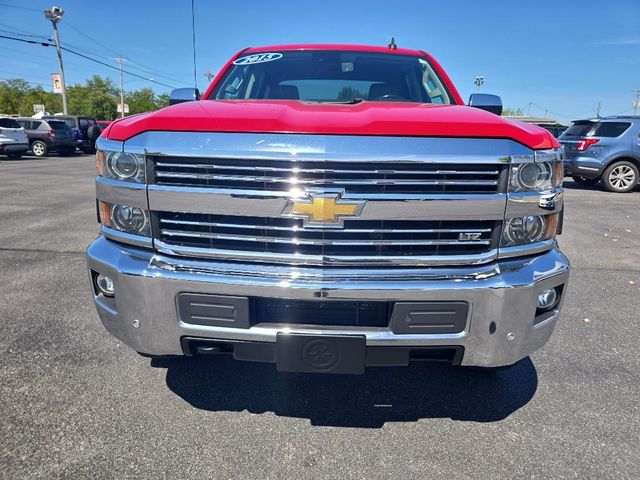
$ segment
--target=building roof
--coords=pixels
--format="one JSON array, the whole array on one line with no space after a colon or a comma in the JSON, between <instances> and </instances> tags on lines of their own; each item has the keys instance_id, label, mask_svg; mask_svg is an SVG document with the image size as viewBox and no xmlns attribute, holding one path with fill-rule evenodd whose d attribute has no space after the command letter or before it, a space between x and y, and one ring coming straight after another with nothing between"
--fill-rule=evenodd
<instances>
[{"instance_id":1,"label":"building roof","mask_svg":"<svg viewBox=\"0 0 640 480\"><path fill-rule=\"evenodd\" d=\"M539 125L552 126L566 126L554 119L542 117L519 116L513 115L505 115L505 118L509 118L509 119L521 121L527 123Z\"/></svg>"}]
</instances>

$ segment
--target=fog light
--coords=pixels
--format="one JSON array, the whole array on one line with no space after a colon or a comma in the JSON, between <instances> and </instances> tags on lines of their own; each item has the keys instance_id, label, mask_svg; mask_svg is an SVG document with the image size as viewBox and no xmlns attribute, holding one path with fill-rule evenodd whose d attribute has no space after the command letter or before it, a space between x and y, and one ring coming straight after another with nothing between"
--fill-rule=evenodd
<instances>
[{"instance_id":1,"label":"fog light","mask_svg":"<svg viewBox=\"0 0 640 480\"><path fill-rule=\"evenodd\" d=\"M553 289L548 289L539 294L538 299L538 309L543 310L549 310L556 306L558 299L558 293L556 288L551 288Z\"/></svg>"},{"instance_id":2,"label":"fog light","mask_svg":"<svg viewBox=\"0 0 640 480\"><path fill-rule=\"evenodd\" d=\"M114 284L112 279L108 276L99 273L96 277L95 282L98 289L100 293L107 297L114 297Z\"/></svg>"}]
</instances>

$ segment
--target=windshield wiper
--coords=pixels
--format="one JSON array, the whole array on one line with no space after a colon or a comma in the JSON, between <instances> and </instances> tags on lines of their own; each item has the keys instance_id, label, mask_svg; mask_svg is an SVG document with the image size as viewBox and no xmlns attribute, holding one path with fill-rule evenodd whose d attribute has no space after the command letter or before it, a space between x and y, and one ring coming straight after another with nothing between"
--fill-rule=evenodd
<instances>
[{"instance_id":1,"label":"windshield wiper","mask_svg":"<svg viewBox=\"0 0 640 480\"><path fill-rule=\"evenodd\" d=\"M354 98L350 100L346 101L342 101L328 102L326 103L341 104L357 104L367 100L366 99L357 97L359 98Z\"/></svg>"}]
</instances>

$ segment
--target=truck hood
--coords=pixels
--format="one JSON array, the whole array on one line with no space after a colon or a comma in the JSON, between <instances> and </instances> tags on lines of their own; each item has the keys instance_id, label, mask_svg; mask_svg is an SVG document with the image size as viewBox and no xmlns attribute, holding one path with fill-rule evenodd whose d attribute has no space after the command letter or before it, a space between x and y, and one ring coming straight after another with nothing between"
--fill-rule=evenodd
<instances>
[{"instance_id":1,"label":"truck hood","mask_svg":"<svg viewBox=\"0 0 640 480\"><path fill-rule=\"evenodd\" d=\"M320 134L350 135L509 138L533 149L545 149L560 146L548 131L535 126L507 119L479 109L456 105L437 105L402 102L364 102L353 104L310 103L293 100L205 100L174 105L155 112L131 116L112 123L102 134L108 139L124 141L146 131L175 131Z\"/></svg>"}]
</instances>

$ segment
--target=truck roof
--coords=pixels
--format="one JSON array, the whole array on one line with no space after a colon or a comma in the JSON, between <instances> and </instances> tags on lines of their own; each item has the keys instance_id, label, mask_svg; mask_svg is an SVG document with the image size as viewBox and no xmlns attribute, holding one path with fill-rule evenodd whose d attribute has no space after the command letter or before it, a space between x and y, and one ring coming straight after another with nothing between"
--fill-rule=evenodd
<instances>
[{"instance_id":1,"label":"truck roof","mask_svg":"<svg viewBox=\"0 0 640 480\"><path fill-rule=\"evenodd\" d=\"M309 50L328 50L351 51L357 51L377 53L387 53L418 56L424 57L426 52L419 50L402 48L392 49L386 46L357 45L355 44L288 44L286 45L277 45L254 47L249 47L241 53L243 54L254 53L262 53L274 51Z\"/></svg>"}]
</instances>

